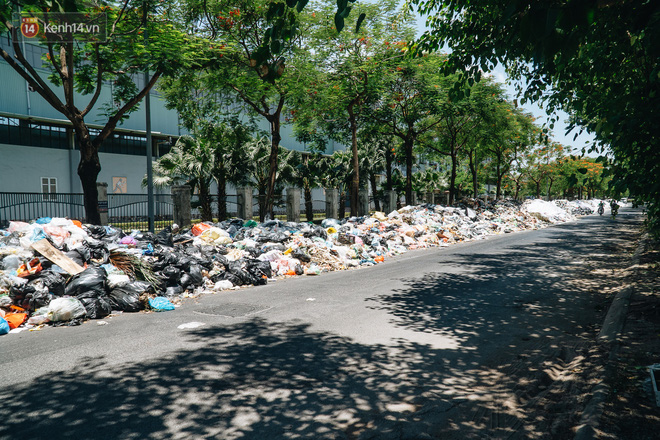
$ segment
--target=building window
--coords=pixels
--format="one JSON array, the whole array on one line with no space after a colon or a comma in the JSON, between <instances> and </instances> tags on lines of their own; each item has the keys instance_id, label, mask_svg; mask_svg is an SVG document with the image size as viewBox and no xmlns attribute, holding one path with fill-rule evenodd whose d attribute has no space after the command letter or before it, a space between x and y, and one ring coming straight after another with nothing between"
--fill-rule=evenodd
<instances>
[{"instance_id":1,"label":"building window","mask_svg":"<svg viewBox=\"0 0 660 440\"><path fill-rule=\"evenodd\" d=\"M41 183L43 198L43 200L56 200L57 196L57 179L52 177L41 177Z\"/></svg>"}]
</instances>

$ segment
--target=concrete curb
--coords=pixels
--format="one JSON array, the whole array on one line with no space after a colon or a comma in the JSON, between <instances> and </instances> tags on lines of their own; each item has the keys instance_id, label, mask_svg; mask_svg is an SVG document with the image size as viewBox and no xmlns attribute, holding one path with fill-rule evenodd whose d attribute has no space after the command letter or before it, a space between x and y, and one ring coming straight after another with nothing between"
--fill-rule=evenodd
<instances>
[{"instance_id":1,"label":"concrete curb","mask_svg":"<svg viewBox=\"0 0 660 440\"><path fill-rule=\"evenodd\" d=\"M609 308L602 327L597 338L598 343L610 346L609 361L614 357L619 342L619 338L623 330L629 306L630 298L635 290L632 284L623 289L615 296ZM606 373L599 383L592 388L592 396L585 407L576 430L575 440L592 440L596 438L596 429L603 414L604 404L610 393L610 387L607 382L612 372L606 369ZM632 257L630 266L634 268L632 274L637 276L640 259L648 241L648 233L643 233Z\"/></svg>"}]
</instances>

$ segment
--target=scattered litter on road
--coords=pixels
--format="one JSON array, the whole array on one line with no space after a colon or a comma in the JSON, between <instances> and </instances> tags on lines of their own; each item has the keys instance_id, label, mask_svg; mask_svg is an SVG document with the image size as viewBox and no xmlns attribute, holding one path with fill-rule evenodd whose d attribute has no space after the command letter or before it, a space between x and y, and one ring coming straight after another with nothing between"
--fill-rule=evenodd
<instances>
[{"instance_id":1,"label":"scattered litter on road","mask_svg":"<svg viewBox=\"0 0 660 440\"><path fill-rule=\"evenodd\" d=\"M178 326L177 328L180 329L193 329L198 328L205 325L205 323L199 322L188 322L190 323L185 323Z\"/></svg>"},{"instance_id":2,"label":"scattered litter on road","mask_svg":"<svg viewBox=\"0 0 660 440\"><path fill-rule=\"evenodd\" d=\"M483 239L494 235L541 228L556 223L576 220L577 216L593 213L598 201L555 201L529 200L523 203L507 200L486 203L480 200L465 199L460 206L450 207L430 204L404 207L389 213L377 212L370 216L323 220L320 224L287 222L272 220L261 223L236 218L218 223L197 223L191 229L166 228L157 234L135 230L128 233L114 227L86 225L64 218L40 218L31 223L10 222L8 228L0 231L0 335L5 331L5 322L10 329L25 328L35 329L45 325L78 325L87 319L100 319L122 312L160 311L174 310L184 299L256 285L263 285L283 278L320 275L326 272L373 266L410 250L450 245L454 243Z\"/></svg>"}]
</instances>

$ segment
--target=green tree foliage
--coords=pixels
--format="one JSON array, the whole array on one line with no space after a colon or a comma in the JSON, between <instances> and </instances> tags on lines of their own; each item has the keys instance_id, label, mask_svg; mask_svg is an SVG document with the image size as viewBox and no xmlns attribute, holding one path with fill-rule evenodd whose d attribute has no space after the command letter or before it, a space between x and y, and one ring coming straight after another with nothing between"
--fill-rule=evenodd
<instances>
[{"instance_id":1,"label":"green tree foliage","mask_svg":"<svg viewBox=\"0 0 660 440\"><path fill-rule=\"evenodd\" d=\"M466 68L476 79L479 69L489 71L498 63L505 66L512 77L526 80L523 100L542 100L549 110L563 109L572 116L572 122L592 132L603 147L611 151L612 189L621 192L628 190L639 199L647 202L650 226L660 234L660 149L657 144L660 137L660 64L660 3L652 0L631 1L561 0L506 1L482 0L408 0L420 13L429 16L427 23L428 30L421 38L416 47L419 52L434 51L447 47L451 49L449 70Z\"/></svg>"},{"instance_id":2,"label":"green tree foliage","mask_svg":"<svg viewBox=\"0 0 660 440\"><path fill-rule=\"evenodd\" d=\"M302 31L296 18L299 13L289 7L281 17L272 10L278 3L267 0L243 0L239 1L219 0L186 0L183 7L185 20L191 32L199 32L212 41L215 48L222 51L209 70L213 77L213 83L207 91L208 96L223 100L229 110L263 120L269 127L271 146L269 156L269 179L265 197L265 209L262 214L272 214L273 201L278 167L278 157L281 139L281 126L286 102L293 88L297 87L300 79L304 72L296 68L296 62L299 56L304 53ZM292 25L281 29L277 24L282 16Z\"/></svg>"},{"instance_id":3,"label":"green tree foliage","mask_svg":"<svg viewBox=\"0 0 660 440\"><path fill-rule=\"evenodd\" d=\"M205 62L203 46L177 29L168 16L174 6L173 2L148 0L137 2L127 0L120 2L86 2L74 0L53 1L31 0L19 3L0 0L0 31L8 31L11 37L13 53L0 49L0 56L51 106L71 122L80 154L78 173L82 184L87 222L100 224L96 180L101 168L98 153L101 144L128 115L137 109L139 103L163 74ZM64 13L107 14L107 40L67 41L60 35L61 40L51 39L40 44L48 49L44 65L51 73L46 81L37 70L40 66L32 66L26 59L21 45L20 32L12 18L12 14L20 12L24 14ZM87 124L88 118L97 117L100 112L107 120L97 135L92 135ZM111 99L107 102L101 99L104 82L111 82L113 86ZM151 72L141 88L136 85L134 75Z\"/></svg>"},{"instance_id":4,"label":"green tree foliage","mask_svg":"<svg viewBox=\"0 0 660 440\"><path fill-rule=\"evenodd\" d=\"M390 0L372 4L356 5L357 13L350 17L362 17L361 27L354 31L352 25L357 25L354 19L347 20L351 25L349 29L339 33L330 17L336 2L325 2L311 14L308 44L311 48L312 61L306 67L314 73L306 76L306 87L300 88L295 111L295 124L299 139L313 141L315 136L332 139L351 147L353 173L350 194L351 215L357 215L358 191L360 184L360 160L358 148L358 132L361 126L369 121L369 103L379 99L381 77L386 57L394 56L390 46L396 42L408 39L414 35L410 22L400 18L397 2ZM399 51L396 56L403 56Z\"/></svg>"}]
</instances>

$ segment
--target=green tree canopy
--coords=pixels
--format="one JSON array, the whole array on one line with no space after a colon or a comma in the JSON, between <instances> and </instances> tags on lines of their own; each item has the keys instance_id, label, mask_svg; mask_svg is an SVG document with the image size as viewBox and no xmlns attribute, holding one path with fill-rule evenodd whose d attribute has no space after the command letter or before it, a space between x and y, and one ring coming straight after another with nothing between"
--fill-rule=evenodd
<instances>
[{"instance_id":1,"label":"green tree canopy","mask_svg":"<svg viewBox=\"0 0 660 440\"><path fill-rule=\"evenodd\" d=\"M652 0L631 1L567 0L511 0L503 2L492 0L408 0L408 4L427 17L427 30L417 43L416 50L420 53L450 48L448 70L465 69L478 80L479 70L490 71L498 64L504 65L512 77L524 80L523 100L543 101L549 111L563 109L571 115L571 122L594 133L601 147L594 145L592 150L611 151L614 190L628 191L647 203L650 224L660 234L660 149L657 144L660 137L660 66L660 3ZM455 90L463 88L460 82Z\"/></svg>"}]
</instances>

